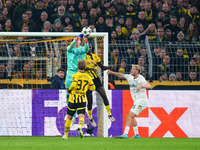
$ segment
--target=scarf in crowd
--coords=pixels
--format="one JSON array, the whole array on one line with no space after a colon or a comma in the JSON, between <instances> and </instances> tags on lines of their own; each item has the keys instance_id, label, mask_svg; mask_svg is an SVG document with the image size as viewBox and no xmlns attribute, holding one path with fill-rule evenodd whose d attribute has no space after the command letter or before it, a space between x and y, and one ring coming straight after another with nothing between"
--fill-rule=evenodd
<instances>
[{"instance_id":1,"label":"scarf in crowd","mask_svg":"<svg viewBox=\"0 0 200 150\"><path fill-rule=\"evenodd\" d=\"M188 66L188 72L192 71L190 70L195 70L196 73L198 69L198 66Z\"/></svg>"},{"instance_id":2,"label":"scarf in crowd","mask_svg":"<svg viewBox=\"0 0 200 150\"><path fill-rule=\"evenodd\" d=\"M158 42L161 42L163 39L163 37L159 39L158 35L157 38L156 38Z\"/></svg>"},{"instance_id":3,"label":"scarf in crowd","mask_svg":"<svg viewBox=\"0 0 200 150\"><path fill-rule=\"evenodd\" d=\"M182 15L180 16L185 16L187 12L187 10L182 7L181 8L177 8L179 13L180 14Z\"/></svg>"},{"instance_id":4,"label":"scarf in crowd","mask_svg":"<svg viewBox=\"0 0 200 150\"><path fill-rule=\"evenodd\" d=\"M192 15L191 12L188 12L188 14L192 20L193 23L197 17L199 19L200 16L196 14Z\"/></svg>"},{"instance_id":5,"label":"scarf in crowd","mask_svg":"<svg viewBox=\"0 0 200 150\"><path fill-rule=\"evenodd\" d=\"M11 31L11 27L8 28L4 27L4 30L7 32Z\"/></svg>"},{"instance_id":6,"label":"scarf in crowd","mask_svg":"<svg viewBox=\"0 0 200 150\"><path fill-rule=\"evenodd\" d=\"M145 11L145 18L148 22L149 21L153 19L153 14L151 9L149 14L149 16L147 11Z\"/></svg>"},{"instance_id":7,"label":"scarf in crowd","mask_svg":"<svg viewBox=\"0 0 200 150\"><path fill-rule=\"evenodd\" d=\"M161 69L164 71L166 71L167 68L169 68L169 65L164 65L166 66L162 65Z\"/></svg>"},{"instance_id":8,"label":"scarf in crowd","mask_svg":"<svg viewBox=\"0 0 200 150\"><path fill-rule=\"evenodd\" d=\"M29 23L29 21L25 22L23 22L23 26L30 24Z\"/></svg>"}]
</instances>

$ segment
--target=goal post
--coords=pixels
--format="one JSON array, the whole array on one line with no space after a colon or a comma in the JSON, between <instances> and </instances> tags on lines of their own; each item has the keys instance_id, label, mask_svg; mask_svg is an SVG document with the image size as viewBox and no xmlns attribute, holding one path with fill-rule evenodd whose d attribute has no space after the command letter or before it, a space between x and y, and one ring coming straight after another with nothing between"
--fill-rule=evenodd
<instances>
[{"instance_id":1,"label":"goal post","mask_svg":"<svg viewBox=\"0 0 200 150\"><path fill-rule=\"evenodd\" d=\"M7 49L9 49L9 44L7 43L13 42L17 42L21 43L25 42L29 42L28 39L35 38L50 37L54 38L71 37L77 36L81 33L79 32L0 32L0 46L1 44L1 43L5 43ZM89 39L96 38L103 38L102 40L103 48L102 45L98 46L98 40L95 39L96 42L93 43L97 44L94 46L98 56L100 55L98 52L99 47L101 47L103 52L102 53L100 57L106 67L108 64L108 33L98 33L94 32L90 34ZM101 120L102 128L103 133L102 136L104 137L108 137L108 123L107 125L108 119L108 115L104 105L103 104L101 112L104 113L98 116L104 117L98 120ZM4 60L8 61L15 60L24 60L22 61L29 60L35 60L35 58L31 57L26 57L20 58L14 57L10 57L9 53L7 57L0 56L0 61ZM56 54L57 58L55 58L58 63L60 58L58 45L54 40L56 39L51 39L53 47L49 47L46 42L42 43L45 47L50 49L54 47ZM106 71L103 72L104 78L104 87L107 95L108 91L108 75L107 77ZM47 55L45 59L45 57L38 57L37 60L45 61L49 61ZM23 38L16 39L16 37L28 37L24 42ZM36 89L39 87L35 86L28 87L32 89ZM32 83L37 82L37 80L28 80ZM13 82L20 82L21 80L16 81L13 78ZM48 75L48 67L47 65L47 70L46 75ZM53 68L55 66L49 65ZM52 78L53 75L48 76Z\"/></svg>"}]
</instances>

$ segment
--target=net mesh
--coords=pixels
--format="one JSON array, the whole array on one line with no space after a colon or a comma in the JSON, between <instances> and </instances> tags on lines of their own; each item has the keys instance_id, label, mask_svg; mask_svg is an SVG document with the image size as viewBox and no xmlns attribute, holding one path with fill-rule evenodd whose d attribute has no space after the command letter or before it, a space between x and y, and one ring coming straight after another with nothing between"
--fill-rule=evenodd
<instances>
[{"instance_id":1,"label":"net mesh","mask_svg":"<svg viewBox=\"0 0 200 150\"><path fill-rule=\"evenodd\" d=\"M55 75L58 68L62 68L67 69L66 47L72 42L73 37L64 37L60 38L46 37L39 38L23 37L1 37L0 44L0 78L6 80L1 80L1 88L18 89L40 89L49 88L49 80ZM124 73L130 73L131 65L134 64L139 64L141 67L141 74L148 80L169 80L170 74L177 74L176 80L185 81L191 81L190 72L196 77L193 81L199 81L200 77L199 71L200 65L200 58L199 51L200 47L199 43L195 43L159 42L149 40L148 44L143 41L121 40L114 41L110 40L108 54L108 64L114 66L113 71ZM92 37L88 40L93 50L100 58L103 63L104 60L104 52L103 37ZM109 81L111 82L119 79L117 76L109 76ZM99 69L99 75L101 78L101 72Z\"/></svg>"},{"instance_id":2,"label":"net mesh","mask_svg":"<svg viewBox=\"0 0 200 150\"><path fill-rule=\"evenodd\" d=\"M30 136L30 135L37 136L48 136L63 135L65 122L64 119L67 111L66 102L66 90L49 90L50 86L51 80L57 72L58 67L67 70L67 46L70 45L74 37L63 37L59 38L47 37L38 38L26 37L2 37L0 40L0 78L1 76L0 84L1 88L6 89L2 90L3 104L2 109L7 106L14 100L12 112L14 116L10 115L10 119L4 119L1 135ZM103 103L97 105L95 91L93 94L94 103L93 101L93 117L96 123L100 125L99 129L93 129L93 136L103 136L103 134L99 134L99 131L102 131L103 122L101 121L103 117L101 114ZM103 61L104 39L103 37L89 37L89 48L100 57L101 61ZM76 123L70 128L69 136L78 136L77 128L78 126L78 117L76 117ZM89 136L86 131L86 129L91 128L87 113L86 112L85 120L85 124L82 131ZM5 118L7 109L6 108L1 116ZM25 126L32 123L32 130ZM25 119L23 118L29 118L25 123L20 121ZM7 89L28 89L26 90L6 90ZM20 126L13 125L15 122L19 122ZM97 107L101 108L97 113ZM44 107L48 108L46 113ZM18 118L14 115L19 114ZM101 76L101 72L99 69L99 73ZM10 99L12 101L5 102ZM28 116L23 116L24 113ZM82 42L84 46L84 39ZM37 112L41 110L41 112Z\"/></svg>"},{"instance_id":3,"label":"net mesh","mask_svg":"<svg viewBox=\"0 0 200 150\"><path fill-rule=\"evenodd\" d=\"M66 52L67 46L73 41L73 37L52 38L52 37L33 38L27 37L2 37L0 41L0 79L6 79L1 81L3 88L14 89L41 89L48 88L50 79L55 75L58 68L63 68L67 71L67 61ZM92 36L89 40L90 46L100 58L103 62L103 37L98 37L92 38Z\"/></svg>"},{"instance_id":4,"label":"net mesh","mask_svg":"<svg viewBox=\"0 0 200 150\"><path fill-rule=\"evenodd\" d=\"M141 66L141 73L147 80L174 81L174 80L168 78L171 74L172 78L175 74L176 76L175 80L179 81L199 81L200 77L199 71L200 65L200 57L199 53L200 45L197 43L179 43L175 41L173 42L164 42L150 41L152 40L146 41L137 41L129 40L123 41L117 41L109 43L109 60L108 65L114 65L114 71L124 73L130 73L131 68L132 64L137 64ZM115 76L109 76L109 80L122 80ZM195 74L196 78L191 80L191 72ZM167 76L164 78L163 80L163 76Z\"/></svg>"}]
</instances>

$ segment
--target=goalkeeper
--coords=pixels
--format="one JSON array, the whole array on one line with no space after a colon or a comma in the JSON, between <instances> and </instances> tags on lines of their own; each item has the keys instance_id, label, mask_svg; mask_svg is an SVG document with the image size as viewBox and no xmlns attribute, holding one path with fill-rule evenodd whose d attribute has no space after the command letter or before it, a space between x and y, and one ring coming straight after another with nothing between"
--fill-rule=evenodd
<instances>
[{"instance_id":1,"label":"goalkeeper","mask_svg":"<svg viewBox=\"0 0 200 150\"><path fill-rule=\"evenodd\" d=\"M83 38L83 34L78 35L80 36L75 37L71 44L67 47L67 71L66 76L65 85L67 92L67 102L68 104L69 92L69 87L71 86L72 82L72 76L73 74L78 72L77 66L78 62L78 60L84 60L85 56L89 49L88 41L88 37L86 36L84 36L85 45L83 46L81 46L81 39ZM74 123L75 119L73 118L72 124ZM74 118L76 115L75 113L75 115ZM65 119L66 121L66 116Z\"/></svg>"},{"instance_id":2,"label":"goalkeeper","mask_svg":"<svg viewBox=\"0 0 200 150\"><path fill-rule=\"evenodd\" d=\"M111 110L108 99L106 95L105 89L104 88L101 82L99 76L98 78L97 65L103 70L111 69L113 67L111 66L104 66L100 61L99 57L95 54L91 52L92 48L92 44L90 44L89 49L89 50L85 56L86 66L86 73L92 78L96 88L96 91L99 93L103 100L105 106L108 113L108 117L113 123L115 120L115 119L111 114ZM87 95L88 103L87 108L88 106L88 114L90 122L93 127L96 127L96 123L94 121L92 117L92 105L93 101L92 96L92 91L88 90L86 94Z\"/></svg>"}]
</instances>

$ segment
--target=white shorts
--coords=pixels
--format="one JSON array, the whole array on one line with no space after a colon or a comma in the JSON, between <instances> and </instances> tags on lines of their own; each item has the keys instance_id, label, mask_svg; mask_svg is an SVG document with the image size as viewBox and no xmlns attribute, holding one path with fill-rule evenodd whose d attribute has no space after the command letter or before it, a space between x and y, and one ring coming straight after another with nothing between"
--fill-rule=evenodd
<instances>
[{"instance_id":1,"label":"white shorts","mask_svg":"<svg viewBox=\"0 0 200 150\"><path fill-rule=\"evenodd\" d=\"M133 112L137 117L146 107L147 109L147 106L135 105L131 108L132 109L129 111Z\"/></svg>"}]
</instances>

